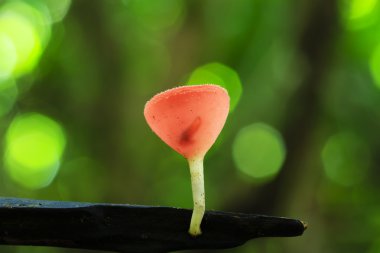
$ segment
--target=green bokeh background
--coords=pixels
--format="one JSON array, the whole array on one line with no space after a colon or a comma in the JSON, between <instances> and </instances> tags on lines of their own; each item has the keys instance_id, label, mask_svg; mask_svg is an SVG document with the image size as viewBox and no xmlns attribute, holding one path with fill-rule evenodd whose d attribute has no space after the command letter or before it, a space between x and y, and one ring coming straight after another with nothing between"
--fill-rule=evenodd
<instances>
[{"instance_id":1,"label":"green bokeh background","mask_svg":"<svg viewBox=\"0 0 380 253\"><path fill-rule=\"evenodd\" d=\"M233 106L222 134L205 158L206 207L210 209L294 217L307 221L310 227L301 238L254 239L241 247L223 251L241 253L290 253L313 252L379 253L380 211L379 188L380 139L380 0L314 0L310 1L208 0L0 0L0 133L1 139L0 196L42 199L192 207L190 180L187 162L152 133L143 116L144 103L156 93L179 85L216 82L228 89L232 97ZM76 253L89 251L53 248L0 246L0 253ZM19 141L27 135L28 142Z\"/></svg>"}]
</instances>

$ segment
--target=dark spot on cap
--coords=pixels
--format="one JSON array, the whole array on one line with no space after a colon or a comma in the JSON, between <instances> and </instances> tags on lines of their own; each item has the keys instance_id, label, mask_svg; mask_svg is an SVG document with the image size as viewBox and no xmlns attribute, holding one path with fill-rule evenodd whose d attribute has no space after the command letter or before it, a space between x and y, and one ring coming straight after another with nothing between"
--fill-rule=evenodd
<instances>
[{"instance_id":1,"label":"dark spot on cap","mask_svg":"<svg viewBox=\"0 0 380 253\"><path fill-rule=\"evenodd\" d=\"M187 129L184 130L181 135L180 140L180 144L183 145L187 145L192 143L194 141L192 140L194 135L198 130L201 125L201 119L199 116L194 119L194 120Z\"/></svg>"}]
</instances>

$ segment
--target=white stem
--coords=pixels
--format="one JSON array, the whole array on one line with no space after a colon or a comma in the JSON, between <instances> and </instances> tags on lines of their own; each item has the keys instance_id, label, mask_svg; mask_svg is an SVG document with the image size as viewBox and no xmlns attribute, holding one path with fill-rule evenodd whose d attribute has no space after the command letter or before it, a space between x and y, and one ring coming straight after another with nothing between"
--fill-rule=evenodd
<instances>
[{"instance_id":1,"label":"white stem","mask_svg":"<svg viewBox=\"0 0 380 253\"><path fill-rule=\"evenodd\" d=\"M195 236L202 234L200 226L205 212L205 192L204 187L203 164L203 157L201 158L194 158L188 160L190 169L192 189L194 207L191 220L189 231L190 235Z\"/></svg>"}]
</instances>

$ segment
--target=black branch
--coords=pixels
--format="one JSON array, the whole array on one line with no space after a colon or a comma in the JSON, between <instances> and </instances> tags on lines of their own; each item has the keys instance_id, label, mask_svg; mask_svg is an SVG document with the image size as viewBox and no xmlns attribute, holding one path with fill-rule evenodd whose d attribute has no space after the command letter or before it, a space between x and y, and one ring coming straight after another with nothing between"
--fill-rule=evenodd
<instances>
[{"instance_id":1,"label":"black branch","mask_svg":"<svg viewBox=\"0 0 380 253\"><path fill-rule=\"evenodd\" d=\"M206 212L202 225L203 234L195 239L187 233L191 216L191 210L168 207L158 207L115 204L104 204L35 200L12 198L0 198L0 244L9 245L31 245L63 247L138 253L143 252L165 252L177 250L196 249L218 249L235 247L243 244L248 240L260 237L283 237L298 236L302 234L306 228L305 224L299 220L261 215L234 213L211 211Z\"/></svg>"}]
</instances>

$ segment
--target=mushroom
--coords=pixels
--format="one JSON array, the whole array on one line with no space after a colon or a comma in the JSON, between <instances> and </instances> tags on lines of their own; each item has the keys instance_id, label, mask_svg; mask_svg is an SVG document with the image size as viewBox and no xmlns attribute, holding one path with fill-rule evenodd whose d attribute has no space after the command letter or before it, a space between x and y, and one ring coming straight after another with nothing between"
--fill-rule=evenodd
<instances>
[{"instance_id":1,"label":"mushroom","mask_svg":"<svg viewBox=\"0 0 380 253\"><path fill-rule=\"evenodd\" d=\"M205 210L205 198L203 168L203 164L204 156L216 140L224 125L229 111L230 100L227 91L223 88L217 85L206 84L204 85L182 86L167 90L156 95L145 104L144 115L148 124L151 128L165 143L187 159L190 169L194 209L192 215L189 231L190 235L197 236L202 233L200 226Z\"/></svg>"}]
</instances>

